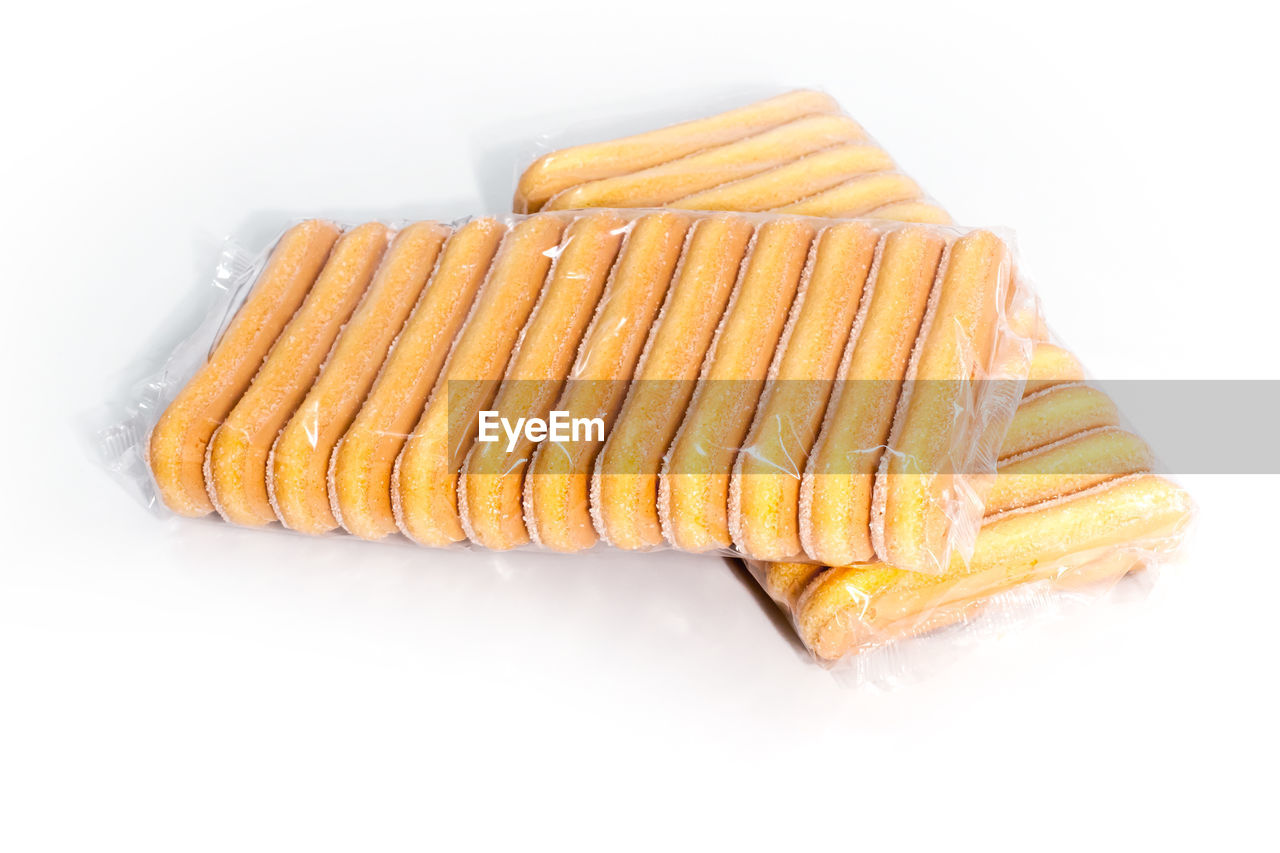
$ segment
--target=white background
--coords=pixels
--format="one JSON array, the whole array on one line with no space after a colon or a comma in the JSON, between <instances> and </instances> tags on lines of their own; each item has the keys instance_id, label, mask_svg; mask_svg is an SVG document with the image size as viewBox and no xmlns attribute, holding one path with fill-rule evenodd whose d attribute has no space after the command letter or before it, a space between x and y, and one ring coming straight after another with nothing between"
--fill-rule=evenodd
<instances>
[{"instance_id":1,"label":"white background","mask_svg":"<svg viewBox=\"0 0 1280 853\"><path fill-rule=\"evenodd\" d=\"M747 3L429 4L25 4L7 10L2 42L4 370L0 569L0 850L454 849L481 845L813 849L967 849L1274 842L1276 735L1276 477L1186 477L1202 509L1194 541L1149 599L1018 632L892 692L843 689L806 660L754 588L724 562L687 556L491 556L266 534L152 516L94 460L88 435L99 405L116 400L198 319L224 236L257 248L293 216L448 217L506 210L516 168L540 132L612 135L806 84L828 89L963 223L1012 225L1056 328L1103 378L1278 378L1276 24L1262 4L1177 4ZM1231 441L1230 412L1211 441Z\"/></svg>"}]
</instances>

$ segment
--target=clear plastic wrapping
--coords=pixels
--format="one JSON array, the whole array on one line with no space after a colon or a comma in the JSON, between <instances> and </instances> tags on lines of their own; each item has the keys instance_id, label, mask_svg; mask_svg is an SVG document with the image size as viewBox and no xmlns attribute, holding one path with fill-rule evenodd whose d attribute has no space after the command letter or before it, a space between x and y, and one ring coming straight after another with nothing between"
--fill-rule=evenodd
<instances>
[{"instance_id":1,"label":"clear plastic wrapping","mask_svg":"<svg viewBox=\"0 0 1280 853\"><path fill-rule=\"evenodd\" d=\"M1189 495L1162 475L1152 450L1126 426L1116 406L1106 394L1087 382L1082 364L1064 347L1043 339L1035 344L1024 394L1000 445L997 473L986 495L985 516L969 562L955 561L946 572L932 576L900 570L878 560L831 568L810 563L747 561L751 573L791 619L800 638L816 659L857 680L888 681L910 671L937 654L939 644L954 642L959 630L971 641L1020 619L1055 612L1067 604L1099 598L1133 575L1151 576L1159 562L1177 550L1190 526L1195 512Z\"/></svg>"},{"instance_id":2,"label":"clear plastic wrapping","mask_svg":"<svg viewBox=\"0 0 1280 853\"><path fill-rule=\"evenodd\" d=\"M918 663L921 649L935 651L940 636L953 637L962 626L978 637L984 628L1053 611L1066 603L1100 597L1133 574L1149 574L1156 564L1178 548L1195 515L1190 497L1174 483L1152 472L1159 468L1150 448L1124 426L1113 402L1085 381L1078 362L1063 348L1047 342L1036 345L1030 382L1003 442L997 474L987 497L986 515L969 562L954 561L949 571L933 576L901 570L877 561L832 568L792 562L747 561L752 574L791 619L801 640L817 659L861 680L889 680Z\"/></svg>"},{"instance_id":3,"label":"clear plastic wrapping","mask_svg":"<svg viewBox=\"0 0 1280 853\"><path fill-rule=\"evenodd\" d=\"M838 387L826 400L820 438L808 453L795 435L813 411L804 389L779 385L760 403L748 447L735 466L733 502L749 491L762 502L787 508L798 492L799 513L760 513L772 522L762 531L740 524L734 539L750 542L748 566L768 593L789 613L802 640L818 659L874 680L907 667L907 649L936 648L929 638L977 637L983 624L1005 624L1016 615L1048 612L1058 603L1096 596L1153 564L1176 548L1193 515L1189 497L1156 474L1151 451L1140 438L1122 428L1115 404L1101 391L1085 383L1083 369L1070 352L1052 342L1035 305L1012 306L1005 317L1024 336L1036 340L1023 395L1012 418L995 417L985 435L975 421L966 448L989 442L984 458L999 459L999 475L948 482L948 498L970 510L951 508L948 519L986 516L982 526L952 525L950 536L972 534L944 565L915 558L895 563L886 538L882 482L846 476L873 437L885 404L873 393L843 395ZM515 210L662 204L674 208L801 211L834 217L861 216L937 222L951 220L828 95L801 90L627 138L563 146L545 137L517 182ZM862 363L882 364L899 350L877 344L874 331L844 354L838 377L859 376ZM918 308L908 289L879 289L879 298L863 301L855 326L878 311L903 316ZM906 470L907 457L896 455L908 428L898 418L878 460L859 459L865 473L877 461L881 472ZM821 331L796 327L789 330L813 344L811 364L825 355ZM806 559L758 559L765 553L779 554L798 538ZM900 397L930 398L932 388L916 381ZM788 361L776 361L770 378L786 377Z\"/></svg>"},{"instance_id":4,"label":"clear plastic wrapping","mask_svg":"<svg viewBox=\"0 0 1280 853\"><path fill-rule=\"evenodd\" d=\"M147 472L160 502L182 515L219 514L233 523L321 534L341 529L370 540L398 532L432 547L471 544L501 550L532 545L570 553L604 543L635 550L668 547L768 559L819 560L804 549L813 524L801 488L811 452L830 446L820 480L857 480L868 497L863 527L873 555L934 574L971 551L998 448L1029 370L1028 318L1035 300L1013 277L1014 253L1007 236L991 231L886 222L843 222L788 215L598 210L473 219L464 222L346 227L315 219L290 227L264 258L227 257L222 287L244 298L214 343L208 327L182 350L209 352L202 366L176 359L150 383L129 423L107 437L120 471ZM830 403L876 411L878 431L852 437L829 423ZM914 310L896 311L907 292Z\"/></svg>"},{"instance_id":5,"label":"clear plastic wrapping","mask_svg":"<svg viewBox=\"0 0 1280 853\"><path fill-rule=\"evenodd\" d=\"M260 256L229 248L214 277L223 301L159 374L144 383L129 417L102 437L111 466L161 506L188 517L217 513L232 523L381 539L398 534L429 546L538 547L568 554L606 545L633 550L676 549L741 556L817 659L861 680L886 680L988 629L1097 595L1149 570L1183 538L1193 513L1188 495L1160 475L1147 444L1123 427L1114 402L1085 380L1079 361L1049 336L1006 233L959 227L829 95L800 90L645 134L564 147L549 136L518 180L513 215L460 221L344 226L316 219L294 225Z\"/></svg>"},{"instance_id":6,"label":"clear plastic wrapping","mask_svg":"<svg viewBox=\"0 0 1280 853\"><path fill-rule=\"evenodd\" d=\"M519 213L594 207L669 207L695 210L766 211L840 218L862 217L937 224L951 223L951 218L833 98L817 90L796 90L704 117L616 139L573 144L560 133L541 137L529 156L531 162L518 174L512 209Z\"/></svg>"}]
</instances>

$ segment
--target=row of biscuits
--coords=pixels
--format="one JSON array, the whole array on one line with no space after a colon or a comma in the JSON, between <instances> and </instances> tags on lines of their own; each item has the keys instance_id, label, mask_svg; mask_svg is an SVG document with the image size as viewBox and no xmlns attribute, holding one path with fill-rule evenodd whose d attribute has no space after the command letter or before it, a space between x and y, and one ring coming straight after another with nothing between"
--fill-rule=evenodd
<instances>
[{"instance_id":1,"label":"row of biscuits","mask_svg":"<svg viewBox=\"0 0 1280 853\"><path fill-rule=\"evenodd\" d=\"M1118 427L1118 412L1106 396L1080 381L1080 373L1056 346L1038 345L1042 366L1061 371L1056 378L1044 373L1019 408L1008 432L973 557L967 562L956 559L945 573L931 576L900 570L876 561L830 568L809 563L753 562L751 568L769 595L791 615L801 640L820 660L833 661L971 618L1006 590L1036 584L1055 589L1111 584L1155 555L1176 549L1193 511L1187 494L1169 481L1152 473L1152 454L1144 441Z\"/></svg>"},{"instance_id":2,"label":"row of biscuits","mask_svg":"<svg viewBox=\"0 0 1280 853\"><path fill-rule=\"evenodd\" d=\"M820 563L749 561L767 591L793 614L801 637L820 658L831 659L959 620L1007 588L1038 583L1112 579L1130 570L1154 549L1173 547L1191 512L1187 496L1167 481L1150 475L1151 453L1139 438L1118 428L1116 407L1104 394L1081 382L1084 372L1071 353L1045 341L1036 345L1024 396L1000 450L999 472L985 496L985 519L971 563L956 562L940 575L919 575L874 562L870 525L875 458L864 458L853 477L848 453L883 439L883 412L892 405L872 393L834 394L819 403L804 387L779 387L759 408L750 443L756 453L740 456L736 471L755 475L734 480L731 508L735 541L746 542L746 552L782 554L800 543L805 554ZM862 215L947 222L949 215L928 201L887 202L900 183L891 159L825 94L801 90L707 118L620 139L549 152L522 174L513 204L517 210L608 200L618 206L665 204L674 207L753 210L798 209L833 216ZM901 343L866 336L855 353L845 352L841 375L859 374L846 366L854 359L883 364L901 356ZM805 452L793 435L775 428L776 412L789 413L788 426L815 424L825 416L819 445L799 469L792 460ZM799 333L808 340L810 365L832 358L837 349L817 326ZM906 315L918 304L905 283L897 300L883 287L880 310ZM859 192L888 207L861 203Z\"/></svg>"},{"instance_id":3,"label":"row of biscuits","mask_svg":"<svg viewBox=\"0 0 1280 853\"><path fill-rule=\"evenodd\" d=\"M709 117L622 139L561 149L537 159L521 176L512 205L517 213L604 207L671 207L694 210L767 211L826 217L868 217L912 222L949 223L949 215L926 197L917 183L899 171L888 153L871 141L860 125L841 112L837 103L824 93L801 90Z\"/></svg>"},{"instance_id":4,"label":"row of biscuits","mask_svg":"<svg viewBox=\"0 0 1280 853\"><path fill-rule=\"evenodd\" d=\"M815 540L794 488L781 506L756 488L777 474L751 469L780 449L802 463L814 446L828 395L876 395L878 431L856 457L875 457L874 471L828 471L874 482L874 509L861 521L878 557L928 570L947 565L950 529L982 518L955 519L947 496L963 491L971 470L951 452L974 444L971 419L953 412L985 413L999 384L975 379L1026 373L1026 354L1004 315L1021 294L1010 283L1010 249L993 233L940 227L820 221L806 218L601 210L470 221L455 229L428 221L394 231L375 222L342 232L331 223L307 221L282 236L254 288L206 363L163 414L150 435L148 456L161 498L176 512L195 516L215 510L233 523L255 526L276 522L313 535L340 527L371 540L399 530L417 542L441 547L466 540L500 550L534 542L559 551L582 550L600 539L623 548L729 549L762 559L821 559L801 552L798 534L777 545L778 518ZM606 435L567 441L478 442L477 424L482 411L510 419L545 418L553 410L602 420ZM858 359L862 347L883 350L890 340L893 358ZM912 292L913 311L894 311L903 289ZM805 405L792 408L786 390L804 387Z\"/></svg>"}]
</instances>

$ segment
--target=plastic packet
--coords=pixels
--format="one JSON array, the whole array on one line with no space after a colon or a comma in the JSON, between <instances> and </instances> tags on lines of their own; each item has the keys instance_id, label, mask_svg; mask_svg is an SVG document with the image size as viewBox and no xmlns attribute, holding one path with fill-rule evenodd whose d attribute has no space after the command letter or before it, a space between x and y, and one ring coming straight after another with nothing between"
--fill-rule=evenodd
<instances>
[{"instance_id":1,"label":"plastic packet","mask_svg":"<svg viewBox=\"0 0 1280 853\"><path fill-rule=\"evenodd\" d=\"M886 397L881 427L901 437L841 449L849 467L835 473L877 483L887 546L914 550L919 570L936 571L972 542L981 514L981 492L994 466L993 437L1004 433L1028 368L1029 341L1016 318L1026 316L1034 299L1010 277L1014 259L1008 238L989 231L884 222L837 222L796 216L599 210L411 224L397 230L375 222L348 229L316 219L289 228L266 259L232 258L224 267L257 271L256 283L218 339L191 340L183 350L210 352L202 367L178 358L148 384L130 419L106 437L120 471L147 472L164 504L183 515L220 514L234 523L326 533L340 528L372 540L400 531L422 544L580 551L602 541L629 549L666 547L765 557L748 535L801 510L798 497L784 507L752 499L754 480L801 480L804 453L832 395ZM845 374L860 341L874 334L896 342L894 370ZM901 278L922 292L914 316L874 309L875 293ZM780 459L783 470L742 470ZM247 290L243 276L226 285L228 292ZM803 411L772 402L803 398Z\"/></svg>"},{"instance_id":2,"label":"plastic packet","mask_svg":"<svg viewBox=\"0 0 1280 853\"><path fill-rule=\"evenodd\" d=\"M571 144L566 134L541 136L528 155L529 164L517 176L513 207L516 212L594 207L670 207L699 210L770 211L839 218L863 217L941 224L951 223L951 217L902 171L887 152L827 94L814 90L796 90L703 117L617 139ZM608 133L607 129L595 134L597 140Z\"/></svg>"},{"instance_id":3,"label":"plastic packet","mask_svg":"<svg viewBox=\"0 0 1280 853\"><path fill-rule=\"evenodd\" d=\"M786 470L799 483L801 514L811 521L801 537L807 556L845 569L823 569L808 561L747 561L766 590L794 616L800 636L821 661L843 660L842 671L872 681L914 668L921 656L936 657L937 637L976 639L985 625L1009 623L1015 615L1050 612L1063 602L1092 598L1174 549L1192 514L1187 496L1166 480L1147 474L1155 466L1145 442L1122 429L1114 404L1101 391L1081 383L1084 370L1068 351L1052 343L1034 305L1010 309L1009 321L1025 335L1039 339L1023 401L1011 421L1001 420L985 438L996 441L1001 473L992 481L969 479L979 487L961 499L985 503L986 526L954 529L975 534L973 562L957 561L928 578L868 561L867 526L857 523L871 499L858 479L827 477L830 452L815 451L804 466L779 464L793 454L780 430L756 440L755 456L741 456L739 468ZM899 199L873 194L872 187L892 188L900 170L828 96L815 91L795 91L703 118L615 140L562 146L553 137L540 139L533 163L519 177L514 203L517 210L609 203L755 210L802 209L830 216L864 215L947 222L947 213L923 196ZM834 393L828 405L824 433L834 426L854 436L867 421L869 395L846 407ZM777 496L795 487L786 483L756 490ZM790 409L803 409L803 395L795 393ZM767 421L772 408L762 405L756 419ZM791 531L773 529L774 540L786 540Z\"/></svg>"},{"instance_id":4,"label":"plastic packet","mask_svg":"<svg viewBox=\"0 0 1280 853\"><path fill-rule=\"evenodd\" d=\"M790 617L802 641L818 661L857 681L888 682L914 672L938 656L938 648L960 636L970 643L1032 616L1042 617L1075 603L1101 598L1134 574L1150 579L1157 564L1180 547L1195 513L1189 496L1169 480L1152 472L1160 468L1149 446L1127 428L1112 399L1086 381L1081 363L1062 346L1043 340L1035 345L1024 395L999 447L997 474L987 494L984 519L972 559L940 575L926 576L874 562L832 568L798 563L747 561L753 576Z\"/></svg>"},{"instance_id":5,"label":"plastic packet","mask_svg":"<svg viewBox=\"0 0 1280 853\"><path fill-rule=\"evenodd\" d=\"M164 359L158 370L136 382L123 403L104 407L94 418L106 424L97 429L97 449L101 460L113 477L158 515L172 512L160 502L147 457L148 437L157 420L189 378L206 362L265 265L269 253L251 251L229 240L220 253L209 283L213 294L199 323Z\"/></svg>"},{"instance_id":6,"label":"plastic packet","mask_svg":"<svg viewBox=\"0 0 1280 853\"><path fill-rule=\"evenodd\" d=\"M858 681L888 682L913 671L959 634L971 641L1033 615L1040 617L1074 603L1103 597L1131 575L1151 576L1156 565L1179 548L1195 513L1189 496L1168 479L1153 473L1159 467L1148 445L1125 428L1115 406L1106 395L1084 382L1078 362L1059 346L1041 342L1033 359L1033 376L1006 438L973 556L969 563L954 562L950 571L930 577L876 562L833 568L796 563L747 561L753 576L790 617L802 641L817 660Z\"/></svg>"}]
</instances>

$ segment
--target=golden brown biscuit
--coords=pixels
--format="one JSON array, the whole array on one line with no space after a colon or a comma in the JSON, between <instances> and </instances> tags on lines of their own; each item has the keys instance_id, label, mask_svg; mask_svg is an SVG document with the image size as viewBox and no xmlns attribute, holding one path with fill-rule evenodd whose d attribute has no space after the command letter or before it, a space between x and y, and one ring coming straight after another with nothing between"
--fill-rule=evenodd
<instances>
[{"instance_id":1,"label":"golden brown biscuit","mask_svg":"<svg viewBox=\"0 0 1280 853\"><path fill-rule=\"evenodd\" d=\"M742 554L758 559L787 560L802 557L798 526L800 481L809 455L820 428L839 365L855 321L880 234L864 223L848 223L825 228L815 245L814 262L795 299L751 429L735 463L730 483L729 523L733 541Z\"/></svg>"},{"instance_id":2,"label":"golden brown biscuit","mask_svg":"<svg viewBox=\"0 0 1280 853\"><path fill-rule=\"evenodd\" d=\"M1033 349L1027 379L1024 388L1024 396L1029 396L1053 385L1081 381L1085 378L1083 367L1073 354L1058 346L1045 342L1037 342Z\"/></svg>"},{"instance_id":3,"label":"golden brown biscuit","mask_svg":"<svg viewBox=\"0 0 1280 853\"><path fill-rule=\"evenodd\" d=\"M212 437L208 450L206 480L213 503L226 520L246 526L262 526L277 520L268 496L266 465L272 444L314 382L325 357L365 291L389 242L390 232L380 223L367 223L344 234L333 249L327 263L297 313L287 325L247 391Z\"/></svg>"},{"instance_id":4,"label":"golden brown biscuit","mask_svg":"<svg viewBox=\"0 0 1280 853\"><path fill-rule=\"evenodd\" d=\"M590 507L597 532L606 543L632 550L654 547L663 542L657 507L657 480L662 459L693 395L695 380L734 286L753 230L747 220L732 216L713 216L697 221L657 320L646 343L631 389L596 461L591 480Z\"/></svg>"},{"instance_id":5,"label":"golden brown biscuit","mask_svg":"<svg viewBox=\"0 0 1280 853\"><path fill-rule=\"evenodd\" d=\"M939 206L931 202L920 200L910 200L890 203L869 211L864 215L868 218L915 223L940 224L944 225L952 223L952 217Z\"/></svg>"},{"instance_id":6,"label":"golden brown biscuit","mask_svg":"<svg viewBox=\"0 0 1280 853\"><path fill-rule=\"evenodd\" d=\"M772 169L823 149L864 139L865 134L859 125L848 117L833 115L817 115L803 118L723 146L706 150L639 171L578 185L554 195L545 207L548 211L596 207L658 207L698 192Z\"/></svg>"},{"instance_id":7,"label":"golden brown biscuit","mask_svg":"<svg viewBox=\"0 0 1280 853\"><path fill-rule=\"evenodd\" d=\"M209 439L240 398L282 330L295 313L320 272L340 232L332 223L311 219L288 230L277 243L249 295L221 337L208 360L165 410L148 438L147 457L160 499L176 514L195 517L214 511L206 490L203 470Z\"/></svg>"},{"instance_id":8,"label":"golden brown biscuit","mask_svg":"<svg viewBox=\"0 0 1280 853\"><path fill-rule=\"evenodd\" d=\"M590 181L631 173L759 133L808 115L836 113L840 109L833 99L820 92L799 90L716 115L612 141L582 145L549 153L533 163L520 177L513 208L517 213L536 212L553 196L566 189Z\"/></svg>"},{"instance_id":9,"label":"golden brown biscuit","mask_svg":"<svg viewBox=\"0 0 1280 853\"><path fill-rule=\"evenodd\" d=\"M914 342L920 330L946 243L943 237L928 228L906 228L889 233L881 244L871 291L864 299L866 314L849 339L826 416L801 482L800 513L800 540L808 557L831 566L867 561L874 557L870 528L874 477L888 439Z\"/></svg>"},{"instance_id":10,"label":"golden brown biscuit","mask_svg":"<svg viewBox=\"0 0 1280 853\"><path fill-rule=\"evenodd\" d=\"M973 231L957 240L951 247L922 326L908 379L912 381L901 396L887 453L882 457L873 495L872 538L877 557L888 564L914 571L941 572L947 567L955 511L964 509L955 500L969 474L970 456L955 457L954 447L973 447L972 426L965 419L978 417L972 381L987 372L997 342L999 318L1009 284L1010 262L1008 247L990 231Z\"/></svg>"},{"instance_id":11,"label":"golden brown biscuit","mask_svg":"<svg viewBox=\"0 0 1280 853\"><path fill-rule=\"evenodd\" d=\"M808 562L770 562L755 564L756 571L760 572L760 580L765 590L775 602L781 605L789 612L793 612L800 596L813 580L828 568L822 565Z\"/></svg>"},{"instance_id":12,"label":"golden brown biscuit","mask_svg":"<svg viewBox=\"0 0 1280 853\"><path fill-rule=\"evenodd\" d=\"M316 382L273 444L269 465L269 491L278 517L288 528L311 534L327 532L338 526L329 503L327 476L332 448L345 432L365 398L395 338L429 278L449 229L437 223L420 221L400 231L385 256L361 302L337 340Z\"/></svg>"},{"instance_id":13,"label":"golden brown biscuit","mask_svg":"<svg viewBox=\"0 0 1280 853\"><path fill-rule=\"evenodd\" d=\"M637 218L569 377L570 381L555 408L574 418L600 418L607 433L614 423L654 319L664 299L692 221L679 213L658 213ZM562 442L547 439L536 448L525 482L524 509L529 535L542 546L564 553L591 547L598 541L589 508L589 476L595 459L604 441L593 436Z\"/></svg>"},{"instance_id":14,"label":"golden brown biscuit","mask_svg":"<svg viewBox=\"0 0 1280 853\"><path fill-rule=\"evenodd\" d=\"M922 190L911 178L897 172L881 172L874 174L858 176L844 183L796 202L776 208L778 212L802 215L841 218L859 217L891 203L920 199L923 195Z\"/></svg>"},{"instance_id":15,"label":"golden brown biscuit","mask_svg":"<svg viewBox=\"0 0 1280 853\"><path fill-rule=\"evenodd\" d=\"M1151 470L1153 463L1151 453L1145 442L1136 436L1114 427L1101 427L1076 434L1028 452L1007 458L1000 463L998 474L986 499L985 512L989 516L1080 491L1115 477Z\"/></svg>"},{"instance_id":16,"label":"golden brown biscuit","mask_svg":"<svg viewBox=\"0 0 1280 853\"><path fill-rule=\"evenodd\" d=\"M526 326L490 409L513 424L520 418L546 419L558 397L621 246L623 219L615 213L603 212L586 215L571 227L568 242ZM468 539L491 550L506 550L530 542L521 510L525 470L535 447L527 435L519 437L514 447L500 431L497 441L476 442L466 457L459 480L459 515Z\"/></svg>"},{"instance_id":17,"label":"golden brown biscuit","mask_svg":"<svg viewBox=\"0 0 1280 853\"><path fill-rule=\"evenodd\" d=\"M371 392L331 456L329 482L331 509L342 527L363 539L379 539L397 531L391 503L391 471L408 434L418 420L443 363L486 276L506 228L494 220L485 218L466 223L448 239L435 271L387 359Z\"/></svg>"},{"instance_id":18,"label":"golden brown biscuit","mask_svg":"<svg viewBox=\"0 0 1280 853\"><path fill-rule=\"evenodd\" d=\"M797 603L796 622L803 641L820 659L829 660L905 635L930 630L955 619L958 610L1015 585L1088 571L1102 557L1106 568L1127 571L1132 564L1115 554L1164 549L1174 542L1190 517L1191 503L1185 492L1158 476L1139 474L1117 479L1064 498L989 518L978 535L975 553L967 565L955 555L946 574L934 575L904 571L884 565L854 566L825 571L807 588Z\"/></svg>"},{"instance_id":19,"label":"golden brown biscuit","mask_svg":"<svg viewBox=\"0 0 1280 853\"><path fill-rule=\"evenodd\" d=\"M459 468L477 432L479 412L489 406L518 338L539 296L565 229L563 218L537 215L514 226L501 245L488 277L436 383L423 413L397 460L393 473L392 503L398 526L408 537L419 543L442 546L462 540L464 536L457 510L457 479Z\"/></svg>"},{"instance_id":20,"label":"golden brown biscuit","mask_svg":"<svg viewBox=\"0 0 1280 853\"><path fill-rule=\"evenodd\" d=\"M1119 422L1119 413L1113 401L1104 392L1077 382L1052 386L1024 397L1015 414L1006 433L999 454L1001 460L1038 448L1079 432L1106 426L1116 426Z\"/></svg>"},{"instance_id":21,"label":"golden brown biscuit","mask_svg":"<svg viewBox=\"0 0 1280 853\"><path fill-rule=\"evenodd\" d=\"M805 221L780 219L761 224L741 278L710 348L696 391L662 466L659 482L659 517L664 535L676 548L696 552L729 547L728 496L731 467L749 427L815 237L814 227Z\"/></svg>"},{"instance_id":22,"label":"golden brown biscuit","mask_svg":"<svg viewBox=\"0 0 1280 853\"><path fill-rule=\"evenodd\" d=\"M789 204L839 185L857 176L893 168L893 161L884 150L868 142L841 145L816 152L770 170L686 196L669 203L674 207L693 210L763 211Z\"/></svg>"}]
</instances>

